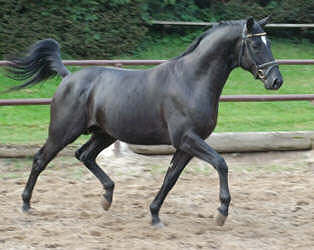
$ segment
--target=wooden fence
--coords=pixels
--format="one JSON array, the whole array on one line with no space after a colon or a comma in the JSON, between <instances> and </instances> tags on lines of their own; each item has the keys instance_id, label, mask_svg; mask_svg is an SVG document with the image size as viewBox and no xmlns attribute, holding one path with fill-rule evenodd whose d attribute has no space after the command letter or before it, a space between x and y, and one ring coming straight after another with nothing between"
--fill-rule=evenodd
<instances>
[{"instance_id":1,"label":"wooden fence","mask_svg":"<svg viewBox=\"0 0 314 250\"><path fill-rule=\"evenodd\" d=\"M173 25L190 26L212 26L218 23L213 22L192 22L174 21L164 21L154 20L150 22L154 25L162 25L169 26ZM314 24L291 24L277 23L275 24L268 24L267 23L266 28L299 28L303 29L314 28Z\"/></svg>"},{"instance_id":2,"label":"wooden fence","mask_svg":"<svg viewBox=\"0 0 314 250\"><path fill-rule=\"evenodd\" d=\"M314 94L300 94L298 95L235 95L221 96L220 101L227 102L255 102L278 101L314 101ZM166 62L166 60L65 60L62 62L66 65L79 66L90 66L94 65L101 66L113 66L120 67L128 65L134 66L141 65L157 65ZM49 105L52 99L48 98L38 98L36 99L0 99L0 106L30 105ZM314 59L300 60L291 59L289 60L277 60L278 64L285 65L314 65ZM8 61L0 61L0 66L8 66Z\"/></svg>"}]
</instances>

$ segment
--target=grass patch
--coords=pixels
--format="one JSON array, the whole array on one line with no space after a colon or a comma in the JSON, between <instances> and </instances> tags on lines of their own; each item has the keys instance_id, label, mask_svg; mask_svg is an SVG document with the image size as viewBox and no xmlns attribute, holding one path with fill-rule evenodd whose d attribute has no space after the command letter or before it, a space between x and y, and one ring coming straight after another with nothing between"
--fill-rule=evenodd
<instances>
[{"instance_id":1,"label":"grass patch","mask_svg":"<svg viewBox=\"0 0 314 250\"><path fill-rule=\"evenodd\" d=\"M215 132L236 131L274 131L313 130L314 126L314 104L307 101L300 101L296 102L242 103L220 103L220 107L217 127ZM4 107L0 107L0 143L43 143L47 137L48 126L49 122L49 106L8 106ZM240 69L234 70L230 76L223 91L223 95L254 94L307 94L314 93L314 81L313 66L279 66L285 81L281 89L276 92L265 90L262 83L253 79L249 73ZM120 59L167 59L178 55L184 51L191 41L191 39L198 34L194 33L188 36L182 37L175 35L169 35L166 37L159 37L147 42L141 50L136 52L134 56L121 56ZM278 59L311 59L314 54L314 46L308 42L299 43L277 39L272 41L274 57ZM1 95L0 99L27 98L48 98L52 97L61 79L57 77L41 85L35 86L32 88ZM10 80L0 73L0 91L18 83ZM87 136L83 136L75 142L80 145L87 140ZM80 67L68 67L72 71L78 70Z\"/></svg>"}]
</instances>

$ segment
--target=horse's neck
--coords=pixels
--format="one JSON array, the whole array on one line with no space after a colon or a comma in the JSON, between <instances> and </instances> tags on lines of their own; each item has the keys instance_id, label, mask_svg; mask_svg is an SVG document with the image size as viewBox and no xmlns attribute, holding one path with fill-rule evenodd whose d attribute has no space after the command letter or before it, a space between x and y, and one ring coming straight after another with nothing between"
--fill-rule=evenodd
<instances>
[{"instance_id":1,"label":"horse's neck","mask_svg":"<svg viewBox=\"0 0 314 250\"><path fill-rule=\"evenodd\" d=\"M230 27L226 26L216 30L202 41L198 47L191 54L187 55L183 58L183 64L189 75L189 78L194 75L192 78L197 79L197 82L193 83L194 87L198 87L209 90L209 95L215 95L218 99L224 86L224 85L236 62L238 57L238 52L235 47L240 36L240 28L235 30L233 29L236 27Z\"/></svg>"}]
</instances>

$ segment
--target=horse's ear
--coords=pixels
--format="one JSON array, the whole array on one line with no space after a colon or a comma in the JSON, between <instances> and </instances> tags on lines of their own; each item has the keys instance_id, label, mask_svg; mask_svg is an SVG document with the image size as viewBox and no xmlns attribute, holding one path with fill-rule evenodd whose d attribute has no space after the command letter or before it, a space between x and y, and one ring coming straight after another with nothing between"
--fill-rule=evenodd
<instances>
[{"instance_id":1,"label":"horse's ear","mask_svg":"<svg viewBox=\"0 0 314 250\"><path fill-rule=\"evenodd\" d=\"M264 27L271 19L271 15L267 16L268 17L261 19L259 22L258 20L258 24L262 27Z\"/></svg>"},{"instance_id":2,"label":"horse's ear","mask_svg":"<svg viewBox=\"0 0 314 250\"><path fill-rule=\"evenodd\" d=\"M247 31L248 33L252 33L252 31L254 24L254 18L253 17L249 17L246 22Z\"/></svg>"}]
</instances>

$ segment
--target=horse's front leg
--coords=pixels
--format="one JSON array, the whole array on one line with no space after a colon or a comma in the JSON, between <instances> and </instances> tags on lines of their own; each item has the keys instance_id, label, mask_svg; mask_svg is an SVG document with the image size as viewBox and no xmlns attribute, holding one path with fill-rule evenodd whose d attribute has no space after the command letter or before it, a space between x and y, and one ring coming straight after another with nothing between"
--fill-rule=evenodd
<instances>
[{"instance_id":1,"label":"horse's front leg","mask_svg":"<svg viewBox=\"0 0 314 250\"><path fill-rule=\"evenodd\" d=\"M191 159L192 157L193 156L188 153L184 152L180 150L177 150L174 155L171 161L171 166L169 167L165 177L164 180L162 187L153 201L150 206L150 209L152 217L152 225L158 227L162 227L163 225L159 217L159 211L167 195L172 188L175 184L178 178L185 167Z\"/></svg>"},{"instance_id":2,"label":"horse's front leg","mask_svg":"<svg viewBox=\"0 0 314 250\"><path fill-rule=\"evenodd\" d=\"M201 138L196 134L189 131L183 136L181 146L180 144L180 149L186 152L211 164L217 171L219 176L220 190L219 196L221 205L218 209L219 213L216 219L216 221L219 226L223 226L228 215L228 210L231 199L228 186L228 167L224 159L212 148Z\"/></svg>"}]
</instances>

